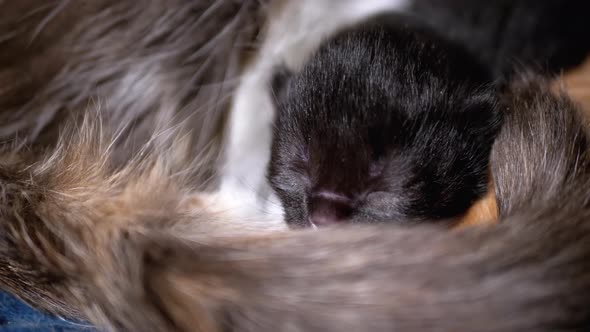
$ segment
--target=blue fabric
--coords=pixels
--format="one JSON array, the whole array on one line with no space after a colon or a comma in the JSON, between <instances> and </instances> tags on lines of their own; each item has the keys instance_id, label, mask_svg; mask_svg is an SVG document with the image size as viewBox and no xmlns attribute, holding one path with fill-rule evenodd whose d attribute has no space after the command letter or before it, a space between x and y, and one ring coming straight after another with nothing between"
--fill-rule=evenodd
<instances>
[{"instance_id":1,"label":"blue fabric","mask_svg":"<svg viewBox=\"0 0 590 332\"><path fill-rule=\"evenodd\" d=\"M32 308L18 299L6 293L0 292L0 331L3 332L96 332L96 330L89 325L67 320L60 317L55 317L41 312Z\"/></svg>"}]
</instances>

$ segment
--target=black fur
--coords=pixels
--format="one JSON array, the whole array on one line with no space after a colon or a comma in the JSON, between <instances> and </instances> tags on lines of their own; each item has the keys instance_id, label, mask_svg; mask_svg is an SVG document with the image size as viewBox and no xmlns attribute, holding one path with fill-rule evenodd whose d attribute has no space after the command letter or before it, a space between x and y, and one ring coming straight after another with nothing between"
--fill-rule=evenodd
<instances>
[{"instance_id":1,"label":"black fur","mask_svg":"<svg viewBox=\"0 0 590 332\"><path fill-rule=\"evenodd\" d=\"M292 225L329 224L340 221L362 222L435 219L445 219L462 213L486 190L489 153L501 119L491 75L473 57L460 47L417 25L411 20L395 15L385 15L369 23L342 32L322 47L299 73L289 76L282 73L275 80L274 90L278 108L269 173L270 182L283 203L287 221Z\"/></svg>"},{"instance_id":2,"label":"black fur","mask_svg":"<svg viewBox=\"0 0 590 332\"><path fill-rule=\"evenodd\" d=\"M484 1L462 0L412 0L410 12L449 38L462 44L477 56L480 61L490 68L497 77L509 82L520 69L533 67L538 72L554 74L577 65L590 53L590 39L587 35L590 30L590 21L587 16L590 11L590 1L584 0L500 0Z\"/></svg>"}]
</instances>

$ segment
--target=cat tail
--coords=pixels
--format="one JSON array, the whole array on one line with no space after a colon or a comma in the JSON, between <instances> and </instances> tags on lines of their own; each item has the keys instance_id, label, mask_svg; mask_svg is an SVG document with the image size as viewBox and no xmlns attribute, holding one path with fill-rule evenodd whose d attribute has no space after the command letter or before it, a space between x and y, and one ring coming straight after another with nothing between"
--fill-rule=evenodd
<instances>
[{"instance_id":1,"label":"cat tail","mask_svg":"<svg viewBox=\"0 0 590 332\"><path fill-rule=\"evenodd\" d=\"M153 325L153 330L210 331L492 331L585 331L590 325L590 193L590 159L586 127L577 107L565 96L553 93L542 80L530 76L515 83L505 97L506 117L504 126L493 149L492 166L500 219L497 225L442 232L429 226L410 228L388 225L326 229L257 237L235 238L229 241L186 241L164 233L138 233L122 252L130 253L121 268L137 271L126 284L110 283L99 285L106 292L129 292L131 284L141 296L100 300L109 310L109 318L124 322L126 328L139 331L156 311L164 324Z\"/></svg>"},{"instance_id":2,"label":"cat tail","mask_svg":"<svg viewBox=\"0 0 590 332\"><path fill-rule=\"evenodd\" d=\"M590 323L590 235L588 197L589 172L588 135L578 109L565 97L552 94L545 84L533 78L517 82L506 97L507 119L493 150L492 165L500 218L498 225L445 232L427 226L409 228L390 225L340 228L246 237L218 238L213 230L199 227L214 219L203 207L184 209L185 189L161 159L151 157L114 171L104 166L105 145L95 138L97 129L84 129L65 136L54 156L24 167L16 161L2 168L3 197L0 283L25 299L52 310L81 315L108 330L149 331L394 331L584 331Z\"/></svg>"},{"instance_id":3,"label":"cat tail","mask_svg":"<svg viewBox=\"0 0 590 332\"><path fill-rule=\"evenodd\" d=\"M210 157L204 154L197 160L192 159L187 137L173 127L158 133L139 151L138 155L123 166L115 166L111 154L117 133L108 133L98 112L88 111L80 124L63 131L56 146L47 153L10 149L0 156L0 287L43 310L70 318L89 319L107 329L116 329L114 318L105 317L102 304L129 293L119 290L142 288L136 276L142 272L133 270L134 265L125 261L127 253L115 250L126 243L131 234L165 231L174 236L189 238L195 234L206 232L207 222L196 223L201 220L204 209L189 176L202 176L185 170L199 169L199 162ZM109 301L98 302L101 297L108 297Z\"/></svg>"}]
</instances>

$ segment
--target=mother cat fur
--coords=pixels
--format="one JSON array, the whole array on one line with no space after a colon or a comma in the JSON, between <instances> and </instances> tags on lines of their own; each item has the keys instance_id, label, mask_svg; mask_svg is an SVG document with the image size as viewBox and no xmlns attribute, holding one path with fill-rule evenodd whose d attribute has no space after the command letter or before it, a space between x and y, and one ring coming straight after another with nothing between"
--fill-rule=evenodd
<instances>
[{"instance_id":1,"label":"mother cat fur","mask_svg":"<svg viewBox=\"0 0 590 332\"><path fill-rule=\"evenodd\" d=\"M505 102L511 111L492 153L492 168L502 223L496 227L445 233L425 227L409 230L376 226L359 228L228 239L216 237L247 230L250 218L234 227L225 214L212 213L196 190L203 169L191 162L203 152L190 143L204 138L198 135L175 135L188 129L192 118L168 112L204 103L202 89L226 88L217 79L231 77L231 73L214 69L233 67L215 62L230 59L197 52L200 46L230 45L251 39L245 30L236 28L253 17L255 3L175 1L175 11L157 1L144 8L132 2L94 4L83 9L113 19L112 24L96 25L63 20L77 29L62 39L51 34L52 21L44 18L68 14L68 2L60 1L49 12L33 11L28 25L18 21L14 35L28 38L7 39L13 53L2 58L2 83L12 89L2 91L3 118L21 119L2 131L8 138L12 128L19 128L20 139L27 138L31 150L17 150L8 142L1 169L2 201L0 241L0 285L40 307L55 312L88 318L107 329L141 331L214 330L355 330L459 331L584 330L588 325L588 249L587 198L588 165L587 134L574 106L565 98L553 96L541 83L526 82L514 87ZM141 89L121 94L119 88L129 82L154 82L130 80L141 58L157 79L155 99L145 100ZM85 115L80 125L57 136L52 130L66 114L85 109L92 100L105 100L103 113ZM119 129L117 115L128 114L107 98L120 95L131 109L145 110L145 117L134 118L134 125ZM211 16L235 19L239 22L222 30ZM206 27L224 33L211 45L207 33L195 34ZM178 63L195 64L203 71L173 70ZM45 60L43 54L53 55L45 72L36 70ZM31 49L24 46L40 38L48 44ZM151 45L179 52L153 54ZM152 29L155 17L162 17L162 30ZM131 44L138 46L130 61L125 61ZM292 6L313 6L310 2L286 2ZM112 46L100 54L100 41ZM111 62L95 62L96 56L109 58ZM63 49L74 51L74 57L63 56ZM196 23L194 13L207 13ZM266 229L258 226L251 231L259 233ZM22 59L13 55L22 50ZM162 130L153 124L166 124Z\"/></svg>"}]
</instances>

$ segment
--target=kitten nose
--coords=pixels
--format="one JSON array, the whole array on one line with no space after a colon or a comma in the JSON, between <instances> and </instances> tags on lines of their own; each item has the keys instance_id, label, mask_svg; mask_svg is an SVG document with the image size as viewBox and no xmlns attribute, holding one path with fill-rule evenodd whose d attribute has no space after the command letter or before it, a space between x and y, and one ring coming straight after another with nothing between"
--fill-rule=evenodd
<instances>
[{"instance_id":1,"label":"kitten nose","mask_svg":"<svg viewBox=\"0 0 590 332\"><path fill-rule=\"evenodd\" d=\"M309 220L311 224L319 227L332 225L344 222L350 217L353 208L350 200L342 197L329 197L319 196L312 199L310 206L310 215Z\"/></svg>"}]
</instances>

